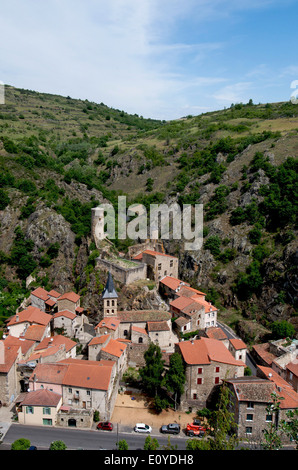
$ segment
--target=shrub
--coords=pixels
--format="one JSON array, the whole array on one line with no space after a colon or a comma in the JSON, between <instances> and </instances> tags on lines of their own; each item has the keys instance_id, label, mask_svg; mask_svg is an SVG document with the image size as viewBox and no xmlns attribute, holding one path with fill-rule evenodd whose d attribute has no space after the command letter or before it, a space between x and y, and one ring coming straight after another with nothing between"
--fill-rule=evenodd
<instances>
[{"instance_id":1,"label":"shrub","mask_svg":"<svg viewBox=\"0 0 298 470\"><path fill-rule=\"evenodd\" d=\"M11 446L11 450L27 450L30 446L30 440L29 440L25 438L20 438L13 442Z\"/></svg>"},{"instance_id":2,"label":"shrub","mask_svg":"<svg viewBox=\"0 0 298 470\"><path fill-rule=\"evenodd\" d=\"M62 441L60 440L56 440L58 441L53 441L50 446L49 449L50 450L66 450L67 448L66 444Z\"/></svg>"}]
</instances>

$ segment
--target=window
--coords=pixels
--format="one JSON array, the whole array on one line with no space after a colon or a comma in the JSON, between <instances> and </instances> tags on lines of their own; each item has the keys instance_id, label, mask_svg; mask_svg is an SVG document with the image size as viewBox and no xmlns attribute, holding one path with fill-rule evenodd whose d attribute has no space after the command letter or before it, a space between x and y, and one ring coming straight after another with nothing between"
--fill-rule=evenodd
<instances>
[{"instance_id":1,"label":"window","mask_svg":"<svg viewBox=\"0 0 298 470\"><path fill-rule=\"evenodd\" d=\"M52 419L43 419L43 425L52 425Z\"/></svg>"},{"instance_id":2,"label":"window","mask_svg":"<svg viewBox=\"0 0 298 470\"><path fill-rule=\"evenodd\" d=\"M43 414L45 414L50 415L51 413L51 408L49 407L43 407Z\"/></svg>"},{"instance_id":3,"label":"window","mask_svg":"<svg viewBox=\"0 0 298 470\"><path fill-rule=\"evenodd\" d=\"M173 267L173 260L170 260L170 267Z\"/></svg>"},{"instance_id":4,"label":"window","mask_svg":"<svg viewBox=\"0 0 298 470\"><path fill-rule=\"evenodd\" d=\"M245 430L246 434L252 434L252 427L246 427Z\"/></svg>"},{"instance_id":5,"label":"window","mask_svg":"<svg viewBox=\"0 0 298 470\"><path fill-rule=\"evenodd\" d=\"M197 398L197 394L195 392L193 395L193 399L196 400Z\"/></svg>"},{"instance_id":6,"label":"window","mask_svg":"<svg viewBox=\"0 0 298 470\"><path fill-rule=\"evenodd\" d=\"M141 344L143 343L143 338L141 337L138 338L138 343Z\"/></svg>"},{"instance_id":7,"label":"window","mask_svg":"<svg viewBox=\"0 0 298 470\"><path fill-rule=\"evenodd\" d=\"M198 368L198 374L202 374L203 370L202 368Z\"/></svg>"},{"instance_id":8,"label":"window","mask_svg":"<svg viewBox=\"0 0 298 470\"><path fill-rule=\"evenodd\" d=\"M215 370L216 373L219 373L220 372L220 368L218 365Z\"/></svg>"},{"instance_id":9,"label":"window","mask_svg":"<svg viewBox=\"0 0 298 470\"><path fill-rule=\"evenodd\" d=\"M160 262L158 265L158 270L161 270L162 266Z\"/></svg>"},{"instance_id":10,"label":"window","mask_svg":"<svg viewBox=\"0 0 298 470\"><path fill-rule=\"evenodd\" d=\"M247 408L253 409L254 407L254 403L249 401L248 403L247 401Z\"/></svg>"},{"instance_id":11,"label":"window","mask_svg":"<svg viewBox=\"0 0 298 470\"><path fill-rule=\"evenodd\" d=\"M72 388L68 388L68 393L72 393Z\"/></svg>"},{"instance_id":12,"label":"window","mask_svg":"<svg viewBox=\"0 0 298 470\"><path fill-rule=\"evenodd\" d=\"M246 417L246 421L253 421L253 414L247 414Z\"/></svg>"},{"instance_id":13,"label":"window","mask_svg":"<svg viewBox=\"0 0 298 470\"><path fill-rule=\"evenodd\" d=\"M116 305L115 304L115 301L113 299L112 301L112 306Z\"/></svg>"},{"instance_id":14,"label":"window","mask_svg":"<svg viewBox=\"0 0 298 470\"><path fill-rule=\"evenodd\" d=\"M86 394L87 392L87 396L90 396L91 393L90 390L87 390Z\"/></svg>"},{"instance_id":15,"label":"window","mask_svg":"<svg viewBox=\"0 0 298 470\"><path fill-rule=\"evenodd\" d=\"M215 384L219 384L219 377L215 377Z\"/></svg>"},{"instance_id":16,"label":"window","mask_svg":"<svg viewBox=\"0 0 298 470\"><path fill-rule=\"evenodd\" d=\"M31 406L27 406L26 409L26 414L34 414L34 408Z\"/></svg>"},{"instance_id":17,"label":"window","mask_svg":"<svg viewBox=\"0 0 298 470\"><path fill-rule=\"evenodd\" d=\"M197 380L197 384L202 384L202 378L198 378Z\"/></svg>"},{"instance_id":18,"label":"window","mask_svg":"<svg viewBox=\"0 0 298 470\"><path fill-rule=\"evenodd\" d=\"M272 422L272 415L266 415L266 422Z\"/></svg>"}]
</instances>

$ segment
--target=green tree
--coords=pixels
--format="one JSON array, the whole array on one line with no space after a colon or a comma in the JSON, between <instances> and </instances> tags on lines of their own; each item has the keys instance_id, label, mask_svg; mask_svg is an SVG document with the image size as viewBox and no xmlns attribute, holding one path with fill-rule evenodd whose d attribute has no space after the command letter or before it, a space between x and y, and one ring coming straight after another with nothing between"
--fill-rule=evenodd
<instances>
[{"instance_id":1,"label":"green tree","mask_svg":"<svg viewBox=\"0 0 298 470\"><path fill-rule=\"evenodd\" d=\"M292 339L295 335L295 329L293 325L285 320L280 320L282 321L276 321L272 323L271 327L272 335L273 339L279 339L287 337Z\"/></svg>"},{"instance_id":2,"label":"green tree","mask_svg":"<svg viewBox=\"0 0 298 470\"><path fill-rule=\"evenodd\" d=\"M169 368L165 376L164 380L164 384L167 390L173 393L175 405L175 410L177 407L177 403L179 403L181 395L184 391L184 386L186 378L183 364L181 355L178 353L173 353L170 358L170 363Z\"/></svg>"},{"instance_id":3,"label":"green tree","mask_svg":"<svg viewBox=\"0 0 298 470\"><path fill-rule=\"evenodd\" d=\"M25 438L20 438L13 442L11 446L11 450L27 450L30 446L30 440L29 440Z\"/></svg>"},{"instance_id":4,"label":"green tree","mask_svg":"<svg viewBox=\"0 0 298 470\"><path fill-rule=\"evenodd\" d=\"M129 448L126 440L123 439L119 441L116 445L118 446L118 450L125 451L123 450L128 450Z\"/></svg>"},{"instance_id":5,"label":"green tree","mask_svg":"<svg viewBox=\"0 0 298 470\"><path fill-rule=\"evenodd\" d=\"M53 441L50 445L49 450L66 450L67 448L66 444L61 440L55 440L57 441Z\"/></svg>"},{"instance_id":6,"label":"green tree","mask_svg":"<svg viewBox=\"0 0 298 470\"><path fill-rule=\"evenodd\" d=\"M157 450L159 448L159 444L156 438L152 438L150 437L152 436L148 435L145 440L144 446L144 450Z\"/></svg>"},{"instance_id":7,"label":"green tree","mask_svg":"<svg viewBox=\"0 0 298 470\"><path fill-rule=\"evenodd\" d=\"M280 434L281 429L278 425L278 417L280 406L280 398L274 393L271 394L272 399L272 403L268 404L266 408L267 414L272 416L272 418L266 429L265 428L263 433L264 437L264 442L261 443L263 450L279 450L281 447L281 432Z\"/></svg>"},{"instance_id":8,"label":"green tree","mask_svg":"<svg viewBox=\"0 0 298 470\"><path fill-rule=\"evenodd\" d=\"M222 384L220 391L219 398L217 403L216 410L212 411L208 419L208 424L209 432L212 437L213 438L208 440L209 446L209 450L234 450L239 442L236 433L236 425L234 417L234 413L229 411L230 397L231 392L225 382Z\"/></svg>"},{"instance_id":9,"label":"green tree","mask_svg":"<svg viewBox=\"0 0 298 470\"><path fill-rule=\"evenodd\" d=\"M143 385L147 392L153 396L157 396L159 389L160 391L163 376L164 368L164 362L162 359L161 349L158 345L151 343L144 355L146 365L140 369L140 376L142 380Z\"/></svg>"},{"instance_id":10,"label":"green tree","mask_svg":"<svg viewBox=\"0 0 298 470\"><path fill-rule=\"evenodd\" d=\"M286 415L288 419L286 420L282 420L281 423L281 428L284 433L296 444L296 450L298 450L298 409L293 409L295 410L288 410L286 414Z\"/></svg>"}]
</instances>

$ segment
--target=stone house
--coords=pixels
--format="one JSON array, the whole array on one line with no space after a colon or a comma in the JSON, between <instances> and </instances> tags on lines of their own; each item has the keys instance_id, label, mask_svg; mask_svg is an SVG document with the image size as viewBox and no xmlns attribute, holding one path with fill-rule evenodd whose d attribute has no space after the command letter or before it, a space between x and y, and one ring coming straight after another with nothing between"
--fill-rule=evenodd
<instances>
[{"instance_id":1,"label":"stone house","mask_svg":"<svg viewBox=\"0 0 298 470\"><path fill-rule=\"evenodd\" d=\"M287 412L292 411L298 408L298 394L290 385L271 368L262 366L258 366L257 373L257 377L241 377L233 379L227 379L227 383L231 391L231 409L234 413L237 429L238 437L249 439L255 442L261 442L263 439L263 432L274 421L277 426L281 420L287 420ZM271 394L275 394L280 400L278 414L275 416L268 412L267 407L274 402ZM284 444L289 443L288 438L282 433L281 438Z\"/></svg>"},{"instance_id":2,"label":"stone house","mask_svg":"<svg viewBox=\"0 0 298 470\"><path fill-rule=\"evenodd\" d=\"M146 264L147 268L147 278L154 280L156 282L160 281L163 277L168 276L172 276L176 278L178 274L179 261L177 257L169 255L164 253L151 250L146 250L132 258L142 263Z\"/></svg>"},{"instance_id":3,"label":"stone house","mask_svg":"<svg viewBox=\"0 0 298 470\"><path fill-rule=\"evenodd\" d=\"M293 388L297 393L298 391L298 361L294 361L296 362L290 362L290 363L286 365L286 374L285 379Z\"/></svg>"},{"instance_id":4,"label":"stone house","mask_svg":"<svg viewBox=\"0 0 298 470\"><path fill-rule=\"evenodd\" d=\"M230 339L229 342L229 350L234 357L238 360L241 360L246 363L247 346L246 345L241 339L235 339Z\"/></svg>"},{"instance_id":5,"label":"stone house","mask_svg":"<svg viewBox=\"0 0 298 470\"><path fill-rule=\"evenodd\" d=\"M181 333L195 331L217 326L217 309L209 302L205 301L205 294L189 286L183 285L179 285L175 292L174 299L169 302L170 310L173 316L176 317L175 323ZM181 317L188 320L187 322L179 319ZM177 316L179 321L177 323Z\"/></svg>"},{"instance_id":6,"label":"stone house","mask_svg":"<svg viewBox=\"0 0 298 470\"><path fill-rule=\"evenodd\" d=\"M91 415L95 410L99 411L101 419L106 420L110 419L114 406L117 393L116 372L116 364L112 361L90 361L75 359L66 359L58 363L44 364L38 364L31 376L29 381L30 387L30 391L42 389L47 389L56 393L62 395L62 406L64 406L64 421L60 419L58 424L64 426L73 425L73 421L69 422L68 414L73 409L80 411L89 410ZM79 415L78 416L78 425L79 423Z\"/></svg>"},{"instance_id":7,"label":"stone house","mask_svg":"<svg viewBox=\"0 0 298 470\"><path fill-rule=\"evenodd\" d=\"M40 352L47 350L52 347L57 347L64 346L65 353L65 357L62 359L67 358L75 358L76 354L77 342L74 341L67 337L63 335L57 335L53 336L49 337L51 338L46 338L35 347L35 352L39 353Z\"/></svg>"},{"instance_id":8,"label":"stone house","mask_svg":"<svg viewBox=\"0 0 298 470\"><path fill-rule=\"evenodd\" d=\"M60 296L57 300L58 312L62 311L67 310L73 313L77 313L80 308L80 296L77 294L73 292L67 292ZM80 310L79 313L81 313Z\"/></svg>"},{"instance_id":9,"label":"stone house","mask_svg":"<svg viewBox=\"0 0 298 470\"><path fill-rule=\"evenodd\" d=\"M118 318L110 317L104 317L95 327L96 336L99 336L108 334L114 339L120 338L119 337L119 329L120 321Z\"/></svg>"},{"instance_id":10,"label":"stone house","mask_svg":"<svg viewBox=\"0 0 298 470\"><path fill-rule=\"evenodd\" d=\"M101 350L110 340L112 335L108 334L102 334L104 335L97 336L93 338L92 339L88 344L88 360L94 361L98 361L100 360L100 356Z\"/></svg>"},{"instance_id":11,"label":"stone house","mask_svg":"<svg viewBox=\"0 0 298 470\"><path fill-rule=\"evenodd\" d=\"M149 339L150 339L152 343L158 344L161 349L164 350L168 348L172 345L169 342L169 336L171 332L171 328L168 323L167 321L159 321L161 322L155 321L148 321L147 324L147 328Z\"/></svg>"},{"instance_id":12,"label":"stone house","mask_svg":"<svg viewBox=\"0 0 298 470\"><path fill-rule=\"evenodd\" d=\"M78 316L74 313L68 310L63 310L56 312L53 316L53 330L55 331L59 330L64 331L65 334L70 337L74 336L74 329L76 322L76 318Z\"/></svg>"},{"instance_id":13,"label":"stone house","mask_svg":"<svg viewBox=\"0 0 298 470\"><path fill-rule=\"evenodd\" d=\"M39 325L33 324L29 326L28 326L26 330L24 332L20 337L21 340L26 339L24 340L29 340L33 341L38 344L39 343L45 338L48 333L48 327L43 325Z\"/></svg>"},{"instance_id":14,"label":"stone house","mask_svg":"<svg viewBox=\"0 0 298 470\"><path fill-rule=\"evenodd\" d=\"M46 389L40 389L35 391L24 393L23 396L18 399L18 405L17 409L18 413L18 422L23 425L44 426L55 426L57 423L57 415L62 403L62 396Z\"/></svg>"},{"instance_id":15,"label":"stone house","mask_svg":"<svg viewBox=\"0 0 298 470\"><path fill-rule=\"evenodd\" d=\"M101 348L100 357L101 360L112 361L116 363L116 371L120 380L127 366L127 344L126 344L120 340L115 340L110 338L110 340Z\"/></svg>"},{"instance_id":16,"label":"stone house","mask_svg":"<svg viewBox=\"0 0 298 470\"><path fill-rule=\"evenodd\" d=\"M31 305L39 309L44 312L46 311L46 301L50 299L49 294L44 288L40 287L38 287L33 291L31 292L30 297L31 301Z\"/></svg>"},{"instance_id":17,"label":"stone house","mask_svg":"<svg viewBox=\"0 0 298 470\"><path fill-rule=\"evenodd\" d=\"M20 388L17 371L17 366L18 362L22 359L22 355L21 348L20 344L13 344L4 340L0 340L0 400L3 405L7 405L11 403L16 397L20 390Z\"/></svg>"},{"instance_id":18,"label":"stone house","mask_svg":"<svg viewBox=\"0 0 298 470\"><path fill-rule=\"evenodd\" d=\"M229 349L230 343L229 339L224 331L219 327L211 327L206 329L205 328L204 335L208 338L215 339L223 342L224 345Z\"/></svg>"},{"instance_id":19,"label":"stone house","mask_svg":"<svg viewBox=\"0 0 298 470\"><path fill-rule=\"evenodd\" d=\"M236 431L238 438L247 439L259 443L263 441L263 431L272 421L272 416L266 410L267 406L272 402L272 394L275 389L274 384L268 380L262 379L258 377L250 377L245 377L233 378L225 380L230 392L230 411L233 412L236 425Z\"/></svg>"},{"instance_id":20,"label":"stone house","mask_svg":"<svg viewBox=\"0 0 298 470\"><path fill-rule=\"evenodd\" d=\"M145 328L143 328L136 326L132 325L131 330L131 342L134 343L139 344L143 344L149 346L150 342L150 337L148 333Z\"/></svg>"},{"instance_id":21,"label":"stone house","mask_svg":"<svg viewBox=\"0 0 298 470\"><path fill-rule=\"evenodd\" d=\"M162 297L168 301L168 303L175 298L176 298L176 293L182 285L183 286L189 286L189 284L179 279L172 276L164 276L166 277L162 277L159 281L159 291Z\"/></svg>"},{"instance_id":22,"label":"stone house","mask_svg":"<svg viewBox=\"0 0 298 470\"><path fill-rule=\"evenodd\" d=\"M24 336L28 327L32 325L40 325L47 328L46 329L43 336L50 336L51 330L51 324L52 316L42 311L38 308L31 305L15 315L11 317L7 324L7 329L9 330L9 334L13 336L18 337Z\"/></svg>"},{"instance_id":23,"label":"stone house","mask_svg":"<svg viewBox=\"0 0 298 470\"><path fill-rule=\"evenodd\" d=\"M245 363L234 358L222 342L214 339L201 337L199 340L183 341L176 344L176 351L180 353L185 366L186 382L185 392L181 398L181 406L186 409L191 406L205 408L217 386L221 384L222 380L228 377L232 378L244 375Z\"/></svg>"},{"instance_id":24,"label":"stone house","mask_svg":"<svg viewBox=\"0 0 298 470\"><path fill-rule=\"evenodd\" d=\"M298 340L293 340L282 339L275 341L269 341L271 342L255 345L253 345L251 354L254 359L256 363L266 367L270 367L283 378L286 379L287 375L287 368L288 364L293 363L295 364L298 360Z\"/></svg>"}]
</instances>

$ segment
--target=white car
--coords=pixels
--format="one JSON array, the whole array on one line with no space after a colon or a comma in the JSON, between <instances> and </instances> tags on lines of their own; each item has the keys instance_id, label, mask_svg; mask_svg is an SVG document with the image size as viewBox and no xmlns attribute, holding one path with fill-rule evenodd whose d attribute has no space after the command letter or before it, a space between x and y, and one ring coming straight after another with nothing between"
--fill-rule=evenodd
<instances>
[{"instance_id":1,"label":"white car","mask_svg":"<svg viewBox=\"0 0 298 470\"><path fill-rule=\"evenodd\" d=\"M137 423L134 428L135 433L136 432L147 433L151 433L152 429L149 425L142 423Z\"/></svg>"}]
</instances>

